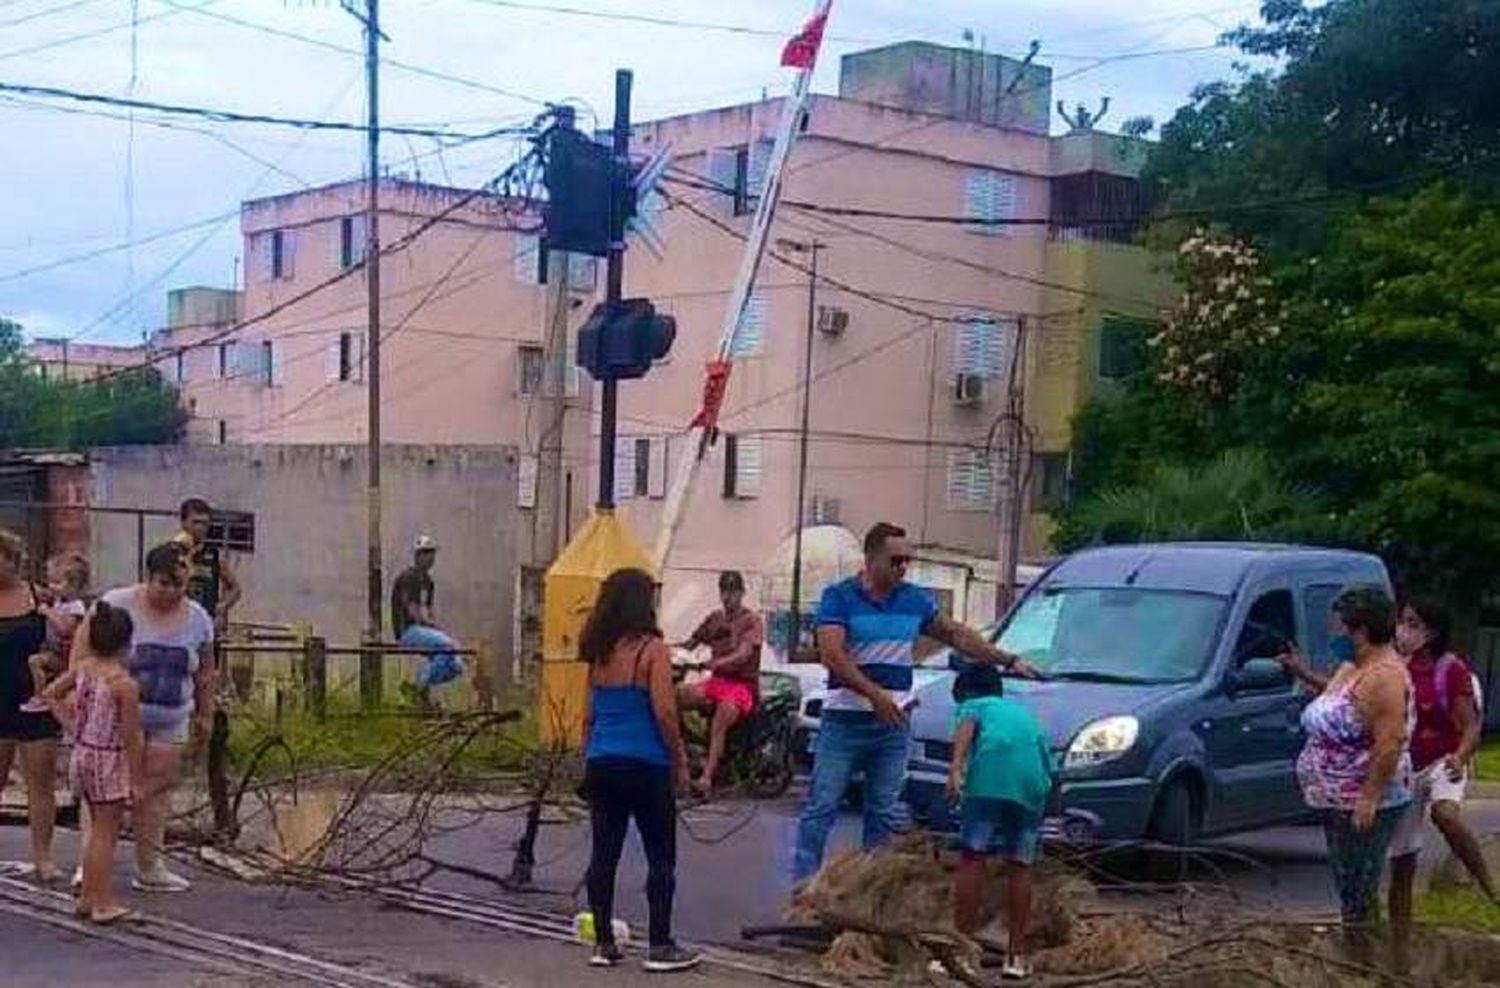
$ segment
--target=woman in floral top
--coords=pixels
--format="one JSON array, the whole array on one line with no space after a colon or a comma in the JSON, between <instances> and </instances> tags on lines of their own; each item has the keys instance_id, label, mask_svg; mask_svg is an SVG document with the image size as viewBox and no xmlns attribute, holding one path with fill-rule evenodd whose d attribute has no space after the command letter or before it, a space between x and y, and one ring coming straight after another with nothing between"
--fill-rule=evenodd
<instances>
[{"instance_id":1,"label":"woman in floral top","mask_svg":"<svg viewBox=\"0 0 1500 988\"><path fill-rule=\"evenodd\" d=\"M1289 670L1320 693L1303 711L1302 724L1308 738L1297 762L1297 774L1306 802L1322 816L1332 872L1346 932L1355 948L1369 950L1368 932L1392 835L1411 796L1410 740L1413 716L1412 692L1404 664L1392 646L1395 624L1395 604L1383 588L1364 586L1347 589L1333 602L1329 650L1339 665L1330 679L1314 673L1295 649L1282 658Z\"/></svg>"}]
</instances>

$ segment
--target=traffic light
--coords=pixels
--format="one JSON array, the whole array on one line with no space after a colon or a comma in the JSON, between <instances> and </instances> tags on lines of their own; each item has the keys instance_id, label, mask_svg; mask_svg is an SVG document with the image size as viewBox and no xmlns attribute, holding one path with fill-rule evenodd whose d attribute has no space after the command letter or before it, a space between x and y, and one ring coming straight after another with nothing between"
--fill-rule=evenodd
<instances>
[{"instance_id":1,"label":"traffic light","mask_svg":"<svg viewBox=\"0 0 1500 988\"><path fill-rule=\"evenodd\" d=\"M613 305L606 303L596 307L578 334L577 361L596 381L643 378L654 361L664 358L670 350L675 337L675 318L658 314L649 299L625 299Z\"/></svg>"}]
</instances>

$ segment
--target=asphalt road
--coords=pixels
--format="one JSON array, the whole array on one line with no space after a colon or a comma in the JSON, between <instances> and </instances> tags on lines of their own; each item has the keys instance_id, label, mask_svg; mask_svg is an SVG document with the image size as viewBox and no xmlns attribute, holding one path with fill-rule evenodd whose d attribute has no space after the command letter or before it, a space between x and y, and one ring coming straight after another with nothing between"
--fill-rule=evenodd
<instances>
[{"instance_id":1,"label":"asphalt road","mask_svg":"<svg viewBox=\"0 0 1500 988\"><path fill-rule=\"evenodd\" d=\"M790 799L773 803L712 805L686 812L679 838L676 925L682 936L702 942L734 942L744 926L777 923L791 888L790 870L798 804ZM1248 909L1336 914L1337 905L1329 882L1322 831L1314 826L1277 827L1208 843L1223 854L1206 856L1191 869L1190 880L1227 886L1234 898ZM580 882L588 861L587 824L544 827L538 845L537 883L560 895L552 901L563 902ZM497 817L487 824L448 835L433 843L434 856L497 872L509 871L511 845L519 831L519 821ZM616 910L633 925L644 922L645 861L632 835L621 868ZM1476 800L1465 808L1472 825L1479 833L1500 832L1500 800ZM860 833L858 817L846 814L837 827L829 849L856 844ZM433 881L476 894L494 894L494 886L452 874ZM1424 866L1435 864L1445 846L1430 824Z\"/></svg>"},{"instance_id":2,"label":"asphalt road","mask_svg":"<svg viewBox=\"0 0 1500 988\"><path fill-rule=\"evenodd\" d=\"M237 883L198 872L190 894L134 901L149 912L423 986L442 988L559 985L586 971L581 947L476 926L466 921L415 914L356 896L335 896ZM711 805L685 813L679 846L677 929L680 937L702 943L736 943L743 926L776 922L790 887L789 870L797 804L787 799L776 803ZM274 979L228 977L185 959L148 954L44 924L4 909L0 902L0 939L5 985L26 988L66 983L83 988L116 988L120 985L249 988L275 983ZM1290 826L1214 842L1226 854L1197 867L1194 880L1228 885L1242 907L1276 912L1331 912L1334 907L1318 829ZM524 898L526 905L566 910L582 901L572 896L588 860L588 828L581 821L544 827L538 847L537 880L548 892ZM435 858L494 873L508 872L519 816L486 816L478 824L436 837L429 850ZM644 924L644 862L632 838L622 865L618 909L639 934ZM493 898L502 894L488 881L446 872L431 882L457 892ZM1500 831L1500 801L1474 801L1466 810L1480 832ZM26 844L23 827L0 827L0 860L24 857ZM766 983L755 977L715 969L682 982L748 986ZM626 988L661 983L632 968L610 973L611 984ZM830 848L858 840L858 820L851 815L840 821ZM59 835L58 860L67 866L76 859L76 835L65 830ZM121 885L128 879L128 849L118 866ZM1433 833L1427 858L1430 865L1441 842Z\"/></svg>"}]
</instances>

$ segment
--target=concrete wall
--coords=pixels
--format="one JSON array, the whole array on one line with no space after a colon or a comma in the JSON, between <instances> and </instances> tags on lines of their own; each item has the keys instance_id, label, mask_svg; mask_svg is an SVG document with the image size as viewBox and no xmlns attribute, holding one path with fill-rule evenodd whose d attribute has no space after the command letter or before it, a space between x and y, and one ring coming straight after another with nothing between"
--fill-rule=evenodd
<instances>
[{"instance_id":1,"label":"concrete wall","mask_svg":"<svg viewBox=\"0 0 1500 988\"><path fill-rule=\"evenodd\" d=\"M174 509L183 496L203 496L217 507L255 513L255 552L235 559L246 593L236 618L274 622L309 621L333 642L355 642L366 622L365 449L333 445L200 447L188 446L97 449L92 458L91 504ZM432 534L441 547L434 576L437 586L436 612L443 625L463 640L487 639L508 660L512 638L517 559L516 455L509 447L390 446L383 457L386 600L392 579L410 563L412 540L420 533ZM135 579L135 520L95 514L91 534L96 587L103 589ZM176 527L169 520L147 519L148 547L170 536Z\"/></svg>"}]
</instances>

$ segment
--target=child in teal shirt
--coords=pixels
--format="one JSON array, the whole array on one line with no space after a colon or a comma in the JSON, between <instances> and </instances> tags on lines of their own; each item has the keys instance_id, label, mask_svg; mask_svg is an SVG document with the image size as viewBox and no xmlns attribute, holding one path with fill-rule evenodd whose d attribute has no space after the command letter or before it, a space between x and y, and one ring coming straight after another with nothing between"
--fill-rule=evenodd
<instances>
[{"instance_id":1,"label":"child in teal shirt","mask_svg":"<svg viewBox=\"0 0 1500 988\"><path fill-rule=\"evenodd\" d=\"M974 666L961 673L954 683L953 696L958 705L953 757L947 785L950 801L961 802L961 860L955 883L955 925L964 935L974 932L982 896L986 856L993 852L1009 862L1007 897L1009 951L1001 976L1012 981L1027 978L1032 971L1024 948L1033 890L1030 870L1037 853L1043 816L1054 782L1054 767L1046 732L1034 714L1024 705L1004 698L1004 681L998 670L989 666Z\"/></svg>"}]
</instances>

